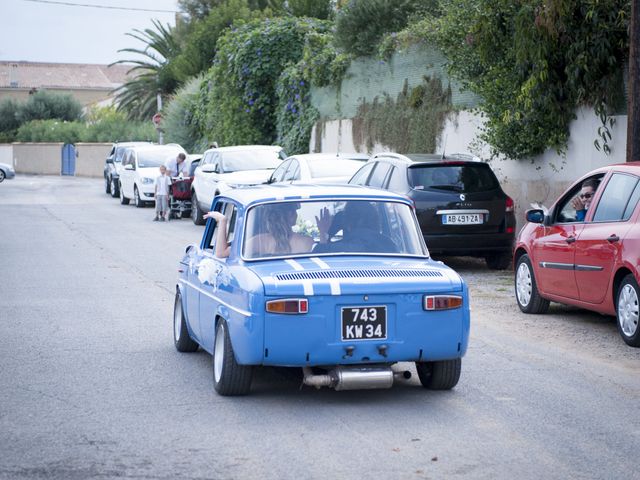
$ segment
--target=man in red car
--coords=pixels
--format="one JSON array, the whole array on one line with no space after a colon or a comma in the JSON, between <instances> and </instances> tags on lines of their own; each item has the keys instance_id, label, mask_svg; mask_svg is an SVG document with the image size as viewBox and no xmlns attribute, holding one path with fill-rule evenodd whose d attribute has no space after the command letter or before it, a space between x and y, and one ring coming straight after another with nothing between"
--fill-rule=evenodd
<instances>
[{"instance_id":1,"label":"man in red car","mask_svg":"<svg viewBox=\"0 0 640 480\"><path fill-rule=\"evenodd\" d=\"M572 204L576 211L576 221L584 221L587 211L591 204L594 195L598 187L598 182L594 179L587 179L582 184L580 193L572 200Z\"/></svg>"}]
</instances>

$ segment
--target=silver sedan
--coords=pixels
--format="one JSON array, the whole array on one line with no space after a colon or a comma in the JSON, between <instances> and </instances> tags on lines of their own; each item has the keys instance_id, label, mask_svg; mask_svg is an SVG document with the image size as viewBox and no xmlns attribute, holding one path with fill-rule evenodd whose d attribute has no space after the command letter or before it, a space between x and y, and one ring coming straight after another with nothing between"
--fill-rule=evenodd
<instances>
[{"instance_id":1,"label":"silver sedan","mask_svg":"<svg viewBox=\"0 0 640 480\"><path fill-rule=\"evenodd\" d=\"M15 172L14 168L10 165L4 163L0 163L0 182L4 181L5 178L10 179L11 179L15 177Z\"/></svg>"}]
</instances>

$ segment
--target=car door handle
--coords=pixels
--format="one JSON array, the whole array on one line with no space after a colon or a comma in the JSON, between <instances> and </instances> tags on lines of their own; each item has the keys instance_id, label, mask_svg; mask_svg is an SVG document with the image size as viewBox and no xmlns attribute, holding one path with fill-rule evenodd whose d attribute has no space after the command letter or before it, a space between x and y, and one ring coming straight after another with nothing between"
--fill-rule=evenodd
<instances>
[{"instance_id":1,"label":"car door handle","mask_svg":"<svg viewBox=\"0 0 640 480\"><path fill-rule=\"evenodd\" d=\"M607 241L611 243L617 242L621 239L617 235L613 234L607 238Z\"/></svg>"},{"instance_id":2,"label":"car door handle","mask_svg":"<svg viewBox=\"0 0 640 480\"><path fill-rule=\"evenodd\" d=\"M570 237L569 237L565 239L566 243L570 244L575 242L576 240L577 239L573 236L572 236Z\"/></svg>"}]
</instances>

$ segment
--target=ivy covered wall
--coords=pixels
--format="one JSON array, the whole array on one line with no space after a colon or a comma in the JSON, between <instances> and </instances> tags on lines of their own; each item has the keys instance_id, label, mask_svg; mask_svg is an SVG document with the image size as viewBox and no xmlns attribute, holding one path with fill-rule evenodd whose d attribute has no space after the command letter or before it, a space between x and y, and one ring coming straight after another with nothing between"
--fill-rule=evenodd
<instances>
[{"instance_id":1,"label":"ivy covered wall","mask_svg":"<svg viewBox=\"0 0 640 480\"><path fill-rule=\"evenodd\" d=\"M445 72L445 58L435 49L422 45L395 53L387 60L371 57L362 57L351 61L341 82L336 85L321 87L311 86L311 104L318 112L319 118L310 148L315 151L322 147L319 142L322 125L329 120L350 119L350 133L356 150L371 152L379 144L400 152L416 151L431 152L436 150L437 142L447 116L461 110L471 109L478 104L478 98L470 92L463 90L459 82L451 80Z\"/></svg>"}]
</instances>

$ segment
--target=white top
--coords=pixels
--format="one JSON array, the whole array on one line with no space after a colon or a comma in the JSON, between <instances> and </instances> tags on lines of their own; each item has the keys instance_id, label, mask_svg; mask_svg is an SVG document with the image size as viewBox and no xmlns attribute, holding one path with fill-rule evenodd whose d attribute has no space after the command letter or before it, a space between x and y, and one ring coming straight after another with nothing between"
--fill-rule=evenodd
<instances>
[{"instance_id":1,"label":"white top","mask_svg":"<svg viewBox=\"0 0 640 480\"><path fill-rule=\"evenodd\" d=\"M177 177L181 172L184 176L188 176L188 169L186 160L181 162L179 166L176 159L178 158L174 158L167 161L165 165L167 169L167 175L171 177Z\"/></svg>"},{"instance_id":2,"label":"white top","mask_svg":"<svg viewBox=\"0 0 640 480\"><path fill-rule=\"evenodd\" d=\"M168 195L169 186L171 182L169 177L166 175L161 175L156 178L155 183L155 196L162 195Z\"/></svg>"}]
</instances>

